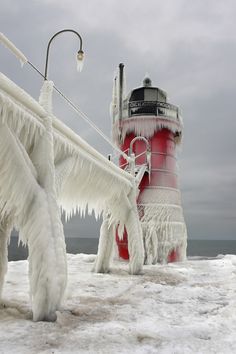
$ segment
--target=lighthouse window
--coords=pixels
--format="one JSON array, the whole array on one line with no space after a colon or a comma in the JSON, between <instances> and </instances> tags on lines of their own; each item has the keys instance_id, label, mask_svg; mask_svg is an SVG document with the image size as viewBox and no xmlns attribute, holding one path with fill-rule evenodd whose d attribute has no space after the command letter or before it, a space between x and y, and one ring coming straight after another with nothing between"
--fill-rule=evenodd
<instances>
[{"instance_id":1,"label":"lighthouse window","mask_svg":"<svg viewBox=\"0 0 236 354\"><path fill-rule=\"evenodd\" d=\"M157 101L157 90L152 88L151 89L147 89L147 87L144 92L144 100L147 101Z\"/></svg>"},{"instance_id":2,"label":"lighthouse window","mask_svg":"<svg viewBox=\"0 0 236 354\"><path fill-rule=\"evenodd\" d=\"M142 87L141 89L137 89L133 91L130 98L130 102L133 101L143 101L144 99L144 90Z\"/></svg>"}]
</instances>

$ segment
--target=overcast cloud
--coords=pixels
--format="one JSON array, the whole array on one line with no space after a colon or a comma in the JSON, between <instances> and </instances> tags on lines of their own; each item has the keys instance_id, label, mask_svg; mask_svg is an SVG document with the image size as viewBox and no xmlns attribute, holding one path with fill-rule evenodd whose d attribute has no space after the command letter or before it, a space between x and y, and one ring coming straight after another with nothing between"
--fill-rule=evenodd
<instances>
[{"instance_id":1,"label":"overcast cloud","mask_svg":"<svg viewBox=\"0 0 236 354\"><path fill-rule=\"evenodd\" d=\"M109 103L111 99L112 81L114 70L121 61L125 63L128 90L138 86L146 72L150 74L153 84L167 90L170 103L178 105L182 108L185 127L183 148L179 156L180 183L189 238L224 239L236 239L236 115L235 111L236 91L236 24L236 2L232 0L222 1L201 0L197 1L181 0L128 0L94 0L78 1L44 0L36 1L2 0L0 16L1 31L11 39L38 68L43 71L47 42L54 33L64 28L76 29L83 37L86 60L82 73L78 74L75 65L76 37L69 34L60 35L52 45L49 66L49 77L108 135L110 135ZM42 82L41 78L27 66L22 69L17 61L4 47L0 47L0 70L37 99ZM104 154L110 153L110 148L55 95L54 100L54 110L58 117ZM91 220L78 224L78 219L74 219L67 229L70 233L93 236L98 232Z\"/></svg>"}]
</instances>

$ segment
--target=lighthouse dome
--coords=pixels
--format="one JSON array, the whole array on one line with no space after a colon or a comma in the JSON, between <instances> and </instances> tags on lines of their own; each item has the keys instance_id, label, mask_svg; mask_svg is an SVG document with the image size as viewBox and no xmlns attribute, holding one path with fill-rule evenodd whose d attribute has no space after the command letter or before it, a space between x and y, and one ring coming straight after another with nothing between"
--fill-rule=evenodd
<instances>
[{"instance_id":1,"label":"lighthouse dome","mask_svg":"<svg viewBox=\"0 0 236 354\"><path fill-rule=\"evenodd\" d=\"M178 120L178 107L175 106L167 102L167 93L161 89L157 87L153 87L150 77L146 74L142 82L143 86L132 90L126 99L127 101L128 112L128 117L141 115L139 116L161 116L167 118L167 117Z\"/></svg>"}]
</instances>

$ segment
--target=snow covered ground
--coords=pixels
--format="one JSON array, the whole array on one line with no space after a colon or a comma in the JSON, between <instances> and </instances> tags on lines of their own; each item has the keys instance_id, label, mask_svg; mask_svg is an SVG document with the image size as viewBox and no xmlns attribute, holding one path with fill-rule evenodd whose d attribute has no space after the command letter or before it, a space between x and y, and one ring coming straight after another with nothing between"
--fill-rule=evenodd
<instances>
[{"instance_id":1,"label":"snow covered ground","mask_svg":"<svg viewBox=\"0 0 236 354\"><path fill-rule=\"evenodd\" d=\"M27 261L10 262L3 294L4 300L0 307L0 353L34 354L45 353L178 353L236 353L236 256L227 255L213 259L204 259L192 258L186 262L166 265L145 266L143 275L133 276L128 275L128 268L125 263L115 262L110 274L95 274L91 272L95 255L68 255L68 283L67 298L62 311L58 313L57 323L32 322L31 317L28 290Z\"/></svg>"}]
</instances>

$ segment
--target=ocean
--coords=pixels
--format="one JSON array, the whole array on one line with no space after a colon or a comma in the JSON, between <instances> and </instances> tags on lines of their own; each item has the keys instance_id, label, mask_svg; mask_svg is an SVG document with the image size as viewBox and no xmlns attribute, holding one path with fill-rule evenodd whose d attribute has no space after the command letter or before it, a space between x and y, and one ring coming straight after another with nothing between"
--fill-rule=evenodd
<instances>
[{"instance_id":1,"label":"ocean","mask_svg":"<svg viewBox=\"0 0 236 354\"><path fill-rule=\"evenodd\" d=\"M220 254L236 254L236 240L192 240L188 240L187 256L190 257L194 256L207 257L215 257ZM84 238L66 237L66 243L67 253L78 254L76 253L96 254L98 245L98 238ZM28 253L27 248L20 245L18 246L18 238L12 235L8 251L8 257L9 261L23 260L27 259Z\"/></svg>"}]
</instances>

